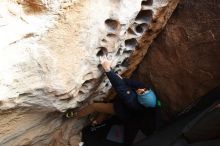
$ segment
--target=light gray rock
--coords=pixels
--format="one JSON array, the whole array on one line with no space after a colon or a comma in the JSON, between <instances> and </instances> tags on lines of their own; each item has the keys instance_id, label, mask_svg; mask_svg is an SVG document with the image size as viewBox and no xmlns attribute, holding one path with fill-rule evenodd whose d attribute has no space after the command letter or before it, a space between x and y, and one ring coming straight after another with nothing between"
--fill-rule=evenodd
<instances>
[{"instance_id":1,"label":"light gray rock","mask_svg":"<svg viewBox=\"0 0 220 146\"><path fill-rule=\"evenodd\" d=\"M162 29L175 8L179 0L155 0L152 2L137 0L73 0L2 0L0 3L0 38L1 42L0 47L0 107L1 112L0 129L0 145L9 146L29 145L38 146L50 145L53 146L60 146L75 145L79 139L78 134L85 120L63 120L61 112L71 108L79 107L81 102L94 98L99 99L107 96L111 87L102 70L99 65L99 56L106 52L113 61L112 68L120 74L129 77L139 63L147 52L146 46L144 49L139 48L139 43L145 43L148 47L153 40Z\"/></svg>"}]
</instances>

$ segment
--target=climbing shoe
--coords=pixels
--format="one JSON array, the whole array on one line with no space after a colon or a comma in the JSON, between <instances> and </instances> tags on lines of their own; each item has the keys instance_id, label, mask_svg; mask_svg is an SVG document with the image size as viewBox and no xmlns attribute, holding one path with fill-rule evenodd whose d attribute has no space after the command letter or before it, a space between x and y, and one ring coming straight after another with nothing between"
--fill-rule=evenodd
<instances>
[{"instance_id":1,"label":"climbing shoe","mask_svg":"<svg viewBox=\"0 0 220 146\"><path fill-rule=\"evenodd\" d=\"M68 109L65 113L65 118L76 118L77 117L77 113L76 110L72 109Z\"/></svg>"}]
</instances>

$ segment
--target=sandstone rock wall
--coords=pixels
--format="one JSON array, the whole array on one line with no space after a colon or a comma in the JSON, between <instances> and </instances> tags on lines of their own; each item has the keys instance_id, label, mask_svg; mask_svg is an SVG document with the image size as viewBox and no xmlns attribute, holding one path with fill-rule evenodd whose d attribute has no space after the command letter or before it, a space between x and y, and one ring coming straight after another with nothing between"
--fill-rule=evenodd
<instances>
[{"instance_id":1,"label":"sandstone rock wall","mask_svg":"<svg viewBox=\"0 0 220 146\"><path fill-rule=\"evenodd\" d=\"M55 146L76 146L79 141L79 132L85 120L64 120L61 113L67 109L79 107L82 103L90 97L95 98L100 98L105 97L111 87L103 72L99 64L99 56L106 54L114 61L112 66L115 71L126 76L130 76L147 51L148 46L162 29L178 3L178 0L119 0L41 0L1 0L0 5L0 92L0 145L7 146L19 146L23 145L40 146L48 145ZM139 47L144 43L146 47Z\"/></svg>"},{"instance_id":2,"label":"sandstone rock wall","mask_svg":"<svg viewBox=\"0 0 220 146\"><path fill-rule=\"evenodd\" d=\"M220 32L220 2L213 0L209 1L203 0L182 0L172 15L163 31L153 43L149 49L147 54L138 68L135 77L146 82L150 82L153 86L159 97L164 104L165 108L170 114L178 112L184 109L188 105L197 100L201 96L218 85L220 85Z\"/></svg>"},{"instance_id":3,"label":"sandstone rock wall","mask_svg":"<svg viewBox=\"0 0 220 146\"><path fill-rule=\"evenodd\" d=\"M145 31L150 30L158 31L162 28L178 1L156 1L152 2L144 1L106 1L104 2L99 0L95 1L34 1L20 0L18 1L1 1L1 39L3 43L1 45L1 62L2 66L0 71L1 75L1 92L0 96L2 103L1 109L19 106L32 106L36 105L53 108L63 111L68 108L77 106L77 103L82 101L89 97L98 86L97 94L103 94L103 97L110 87L105 87L106 81L101 77L103 73L99 66L99 57L104 52L108 53L108 56L114 60L112 67L116 69L120 74L127 70L131 72L135 69L130 69L137 65L148 49L135 50L138 46L138 42ZM135 59L136 64L128 66L124 65L128 56L139 54ZM148 43L145 45L148 46L157 33L153 33L148 36ZM159 20L153 25L151 25L152 20ZM103 89L105 93L99 93L100 89ZM68 102L60 100L61 99L68 99Z\"/></svg>"}]
</instances>

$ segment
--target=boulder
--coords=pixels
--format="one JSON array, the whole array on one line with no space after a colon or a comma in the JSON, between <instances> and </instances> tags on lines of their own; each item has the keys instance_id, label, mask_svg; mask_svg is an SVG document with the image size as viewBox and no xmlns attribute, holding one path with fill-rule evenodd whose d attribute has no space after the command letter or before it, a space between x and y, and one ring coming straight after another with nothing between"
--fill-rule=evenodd
<instances>
[{"instance_id":1,"label":"boulder","mask_svg":"<svg viewBox=\"0 0 220 146\"><path fill-rule=\"evenodd\" d=\"M152 85L163 105L165 111L167 111L168 115L173 115L196 103L199 97L203 96L206 93L220 84L220 48L220 28L219 30L220 22L219 20L220 16L220 1L190 0L183 0L178 6L172 15L162 33L157 37L148 50L148 52L139 66L134 76L135 79L141 80Z\"/></svg>"},{"instance_id":2,"label":"boulder","mask_svg":"<svg viewBox=\"0 0 220 146\"><path fill-rule=\"evenodd\" d=\"M120 74L129 77L147 52L149 46L153 40L165 25L176 6L179 0L128 0L108 0L106 1L100 0L3 0L0 3L0 81L0 145L9 146L19 146L23 145L30 146L58 146L77 145L80 140L79 136L79 132L84 124L85 120L63 119L63 112L70 108L76 108L94 98L101 99L107 95L111 86L99 64L99 56L106 54L113 60L112 68ZM139 47L144 38L145 48Z\"/></svg>"}]
</instances>

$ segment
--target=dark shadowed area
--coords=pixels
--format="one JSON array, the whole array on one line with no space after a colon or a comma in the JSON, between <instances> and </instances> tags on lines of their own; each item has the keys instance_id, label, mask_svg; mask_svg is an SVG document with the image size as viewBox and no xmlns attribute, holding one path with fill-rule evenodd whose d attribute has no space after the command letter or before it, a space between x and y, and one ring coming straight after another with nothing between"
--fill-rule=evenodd
<instances>
[{"instance_id":1,"label":"dark shadowed area","mask_svg":"<svg viewBox=\"0 0 220 146\"><path fill-rule=\"evenodd\" d=\"M168 22L165 28L153 43L149 49L147 54L133 76L133 78L152 84L158 96L161 100L164 106L163 107L171 114L175 113L183 109L184 107L193 102L199 97L220 84L220 12L220 1L216 0L185 0L180 3Z\"/></svg>"}]
</instances>

